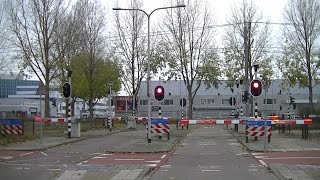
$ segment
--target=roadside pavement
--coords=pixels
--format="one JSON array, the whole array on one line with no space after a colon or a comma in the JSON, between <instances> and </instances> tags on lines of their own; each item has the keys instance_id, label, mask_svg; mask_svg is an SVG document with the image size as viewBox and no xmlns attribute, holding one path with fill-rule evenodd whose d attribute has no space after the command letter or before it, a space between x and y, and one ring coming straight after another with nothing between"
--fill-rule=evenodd
<instances>
[{"instance_id":1,"label":"roadside pavement","mask_svg":"<svg viewBox=\"0 0 320 180\"><path fill-rule=\"evenodd\" d=\"M246 143L246 138L244 133L237 133L232 129L228 131L234 136L238 138L239 142L245 146L249 152L273 152L310 151L320 151L320 130L313 130L310 138L306 140L302 139L300 130L293 130L289 133L280 133L276 130L271 132L272 134L270 142L265 141L265 137L258 137L257 141L254 140L254 137L249 137L249 141L250 142ZM274 172L277 177L282 180L320 180L320 166L316 165L304 165L296 164L292 165L286 164L281 164L280 163L276 164L266 165L268 169Z\"/></svg>"}]
</instances>

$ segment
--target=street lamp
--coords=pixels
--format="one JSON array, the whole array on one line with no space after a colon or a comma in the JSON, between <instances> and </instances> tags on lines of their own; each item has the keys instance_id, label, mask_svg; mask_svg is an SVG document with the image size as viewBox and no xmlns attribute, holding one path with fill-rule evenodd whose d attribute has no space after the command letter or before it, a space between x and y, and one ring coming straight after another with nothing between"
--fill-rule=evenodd
<instances>
[{"instance_id":1,"label":"street lamp","mask_svg":"<svg viewBox=\"0 0 320 180\"><path fill-rule=\"evenodd\" d=\"M158 10L164 9L179 8L186 7L186 5L176 5L178 6L173 6L163 7L157 8L151 11L149 14L144 10L136 8L111 8L116 11L121 10L136 11L140 11L144 13L147 17L147 24L148 28L147 30L148 38L147 57L148 58L147 65L147 88L148 106L148 143L151 143L151 111L150 92L150 18L153 13Z\"/></svg>"}]
</instances>

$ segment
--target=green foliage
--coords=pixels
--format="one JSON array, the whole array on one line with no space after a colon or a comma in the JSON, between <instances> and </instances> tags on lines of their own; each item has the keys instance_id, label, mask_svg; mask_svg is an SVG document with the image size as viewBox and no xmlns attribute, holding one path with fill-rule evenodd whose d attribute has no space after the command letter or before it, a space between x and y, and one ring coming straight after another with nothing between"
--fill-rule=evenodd
<instances>
[{"instance_id":1,"label":"green foliage","mask_svg":"<svg viewBox=\"0 0 320 180\"><path fill-rule=\"evenodd\" d=\"M72 80L72 96L81 98L86 100L93 99L100 99L107 96L109 89L108 83L112 83L112 90L117 93L120 89L120 72L119 68L117 64L108 59L105 60L101 58L96 58L93 62L88 55L82 55L75 58L71 60L71 66L73 71Z\"/></svg>"}]
</instances>

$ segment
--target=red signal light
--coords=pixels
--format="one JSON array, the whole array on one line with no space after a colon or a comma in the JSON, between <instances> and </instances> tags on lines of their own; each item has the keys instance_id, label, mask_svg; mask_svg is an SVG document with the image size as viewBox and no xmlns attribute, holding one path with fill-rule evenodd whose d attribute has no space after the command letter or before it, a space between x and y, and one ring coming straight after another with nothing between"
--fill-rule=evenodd
<instances>
[{"instance_id":1,"label":"red signal light","mask_svg":"<svg viewBox=\"0 0 320 180\"><path fill-rule=\"evenodd\" d=\"M252 80L250 83L250 91L252 96L260 96L262 92L262 82L259 80Z\"/></svg>"},{"instance_id":2,"label":"red signal light","mask_svg":"<svg viewBox=\"0 0 320 180\"><path fill-rule=\"evenodd\" d=\"M154 95L156 100L158 101L162 101L164 98L164 88L161 86L156 86L154 90Z\"/></svg>"}]
</instances>

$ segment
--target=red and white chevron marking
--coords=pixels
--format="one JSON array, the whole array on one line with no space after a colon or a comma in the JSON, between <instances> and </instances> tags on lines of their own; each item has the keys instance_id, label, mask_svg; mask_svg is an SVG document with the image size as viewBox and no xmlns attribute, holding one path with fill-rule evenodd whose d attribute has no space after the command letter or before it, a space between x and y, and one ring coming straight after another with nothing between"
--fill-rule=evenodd
<instances>
[{"instance_id":1,"label":"red and white chevron marking","mask_svg":"<svg viewBox=\"0 0 320 180\"><path fill-rule=\"evenodd\" d=\"M246 136L264 136L264 126L256 126L258 127L252 126L250 126L246 128ZM267 129L267 136L271 136L272 129L271 126L268 126Z\"/></svg>"},{"instance_id":2,"label":"red and white chevron marking","mask_svg":"<svg viewBox=\"0 0 320 180\"><path fill-rule=\"evenodd\" d=\"M2 134L9 134L22 135L22 130L23 132L22 127L22 125L3 125L2 128Z\"/></svg>"},{"instance_id":3,"label":"red and white chevron marking","mask_svg":"<svg viewBox=\"0 0 320 180\"><path fill-rule=\"evenodd\" d=\"M170 133L169 126L166 124L151 124L151 133L158 133L156 134L163 133L168 134Z\"/></svg>"}]
</instances>

